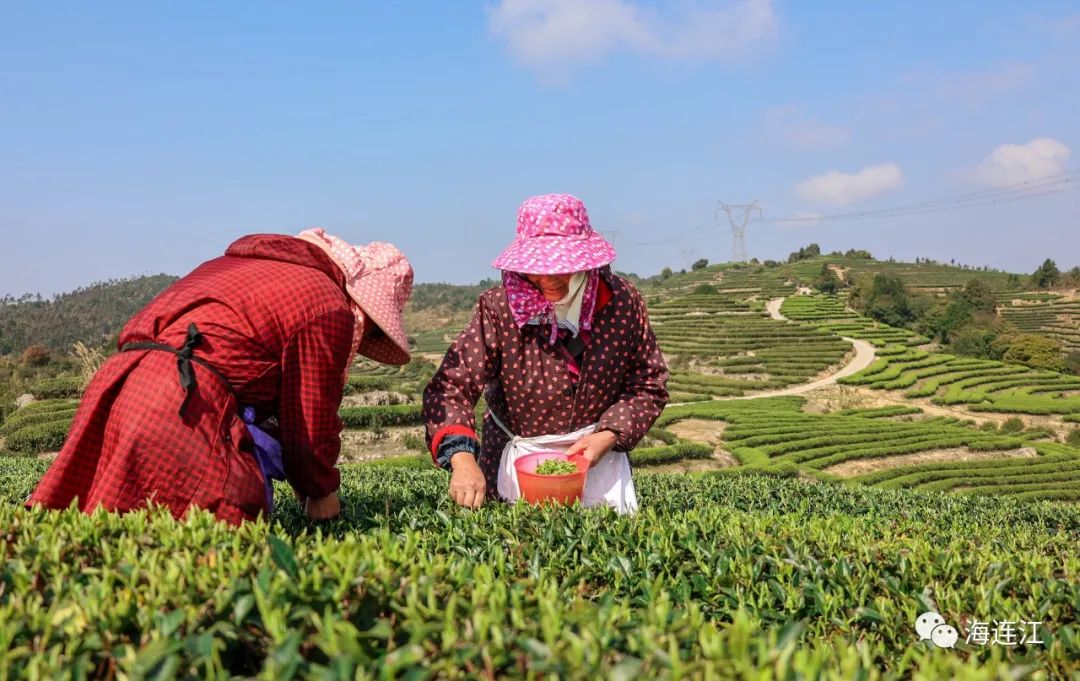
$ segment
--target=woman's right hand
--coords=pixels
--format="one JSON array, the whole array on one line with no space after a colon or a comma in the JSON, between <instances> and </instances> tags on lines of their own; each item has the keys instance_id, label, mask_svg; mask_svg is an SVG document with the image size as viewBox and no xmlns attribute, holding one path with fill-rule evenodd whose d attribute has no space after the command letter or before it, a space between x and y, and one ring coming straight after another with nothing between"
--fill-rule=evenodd
<instances>
[{"instance_id":1,"label":"woman's right hand","mask_svg":"<svg viewBox=\"0 0 1080 681\"><path fill-rule=\"evenodd\" d=\"M328 520L336 518L340 513L340 502L336 493L332 493L325 497L317 499L313 498L308 498L304 504L304 509L309 518L316 520Z\"/></svg>"},{"instance_id":2,"label":"woman's right hand","mask_svg":"<svg viewBox=\"0 0 1080 681\"><path fill-rule=\"evenodd\" d=\"M461 506L471 508L480 508L486 499L486 481L483 473L479 467L473 454L469 452L464 451L454 454L451 458L452 471L450 483L450 496Z\"/></svg>"}]
</instances>

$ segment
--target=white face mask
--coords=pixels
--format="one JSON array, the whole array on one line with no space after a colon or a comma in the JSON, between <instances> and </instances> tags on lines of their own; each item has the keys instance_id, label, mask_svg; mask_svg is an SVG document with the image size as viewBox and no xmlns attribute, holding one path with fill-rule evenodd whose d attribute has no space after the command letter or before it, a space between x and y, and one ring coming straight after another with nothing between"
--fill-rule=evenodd
<instances>
[{"instance_id":1,"label":"white face mask","mask_svg":"<svg viewBox=\"0 0 1080 681\"><path fill-rule=\"evenodd\" d=\"M580 327L581 310L586 286L587 276L586 272L579 272L571 276L568 288L568 293L560 300L553 303L557 323L570 331L576 336Z\"/></svg>"}]
</instances>

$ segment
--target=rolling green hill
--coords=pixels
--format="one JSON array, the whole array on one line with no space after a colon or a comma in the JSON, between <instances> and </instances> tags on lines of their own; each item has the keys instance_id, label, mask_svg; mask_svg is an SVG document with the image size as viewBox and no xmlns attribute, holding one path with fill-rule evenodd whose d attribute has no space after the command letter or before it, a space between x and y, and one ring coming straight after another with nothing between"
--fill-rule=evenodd
<instances>
[{"instance_id":1,"label":"rolling green hill","mask_svg":"<svg viewBox=\"0 0 1080 681\"><path fill-rule=\"evenodd\" d=\"M19 299L9 297L0 302L0 355L21 351L30 345L41 344L53 350L67 352L77 340L93 346L104 344L107 339L118 333L130 317L177 278L160 274L98 283L48 299L26 296Z\"/></svg>"}]
</instances>

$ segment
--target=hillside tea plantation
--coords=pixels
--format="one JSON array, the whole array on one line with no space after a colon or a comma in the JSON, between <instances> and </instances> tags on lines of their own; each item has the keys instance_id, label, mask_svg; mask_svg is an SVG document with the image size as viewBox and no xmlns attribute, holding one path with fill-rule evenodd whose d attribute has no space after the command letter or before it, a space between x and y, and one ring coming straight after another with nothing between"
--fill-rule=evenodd
<instances>
[{"instance_id":1,"label":"hillside tea plantation","mask_svg":"<svg viewBox=\"0 0 1080 681\"><path fill-rule=\"evenodd\" d=\"M44 468L39 460L3 459L0 549L0 678L49 678L62 671L65 678L496 678L911 678L940 679L1075 678L1080 668L1080 556L1080 510L1045 503L841 487L761 476L644 476L639 482L643 510L634 518L607 511L491 505L475 513L457 508L447 499L443 472L372 465L349 467L344 474L342 519L320 527L307 524L282 489L274 518L233 530L197 512L181 523L157 512L118 515L28 511L19 505ZM926 610L936 610L960 629L967 618L1043 621L1039 644L1007 647L959 643L953 651L918 642L913 623Z\"/></svg>"}]
</instances>

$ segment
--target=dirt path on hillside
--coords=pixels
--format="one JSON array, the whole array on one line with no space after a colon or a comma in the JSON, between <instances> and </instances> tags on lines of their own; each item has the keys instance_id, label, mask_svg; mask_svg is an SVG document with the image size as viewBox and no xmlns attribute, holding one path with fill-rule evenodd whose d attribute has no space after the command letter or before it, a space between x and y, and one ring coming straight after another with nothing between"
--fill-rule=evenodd
<instances>
[{"instance_id":1,"label":"dirt path on hillside","mask_svg":"<svg viewBox=\"0 0 1080 681\"><path fill-rule=\"evenodd\" d=\"M823 388L837 383L838 379L854 374L869 366L876 359L876 352L874 346L867 341L845 337L841 338L853 345L855 353L848 363L836 372L818 380L782 389L762 392L744 396L729 398L725 399L755 399L780 396L797 395ZM790 321L780 313L780 308L785 298L774 298L767 303L766 308L771 318L777 321Z\"/></svg>"},{"instance_id":2,"label":"dirt path on hillside","mask_svg":"<svg viewBox=\"0 0 1080 681\"><path fill-rule=\"evenodd\" d=\"M781 297L769 300L766 305L766 309L773 320L782 321L790 321L781 314L780 310L785 298Z\"/></svg>"}]
</instances>

